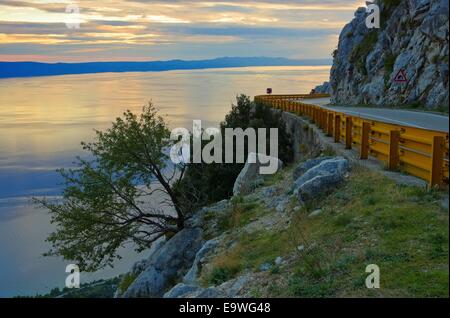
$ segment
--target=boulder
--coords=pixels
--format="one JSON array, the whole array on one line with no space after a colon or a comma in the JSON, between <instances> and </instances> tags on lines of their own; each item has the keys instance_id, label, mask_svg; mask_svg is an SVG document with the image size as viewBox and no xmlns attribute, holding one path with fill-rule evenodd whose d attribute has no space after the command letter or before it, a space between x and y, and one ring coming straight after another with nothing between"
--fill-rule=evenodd
<instances>
[{"instance_id":1,"label":"boulder","mask_svg":"<svg viewBox=\"0 0 450 318\"><path fill-rule=\"evenodd\" d=\"M286 211L286 210L290 202L290 197L283 197L282 200L281 198L275 208L276 212L281 213L287 212Z\"/></svg>"},{"instance_id":2,"label":"boulder","mask_svg":"<svg viewBox=\"0 0 450 318\"><path fill-rule=\"evenodd\" d=\"M224 283L218 286L203 288L198 286L181 283L177 285L168 292L164 294L164 298L232 298L239 297L239 294L248 283L251 279L251 275L247 274L231 280Z\"/></svg>"},{"instance_id":3,"label":"boulder","mask_svg":"<svg viewBox=\"0 0 450 318\"><path fill-rule=\"evenodd\" d=\"M283 264L283 262L284 262L282 257L277 257L275 260L275 265L279 266Z\"/></svg>"},{"instance_id":4,"label":"boulder","mask_svg":"<svg viewBox=\"0 0 450 318\"><path fill-rule=\"evenodd\" d=\"M188 285L183 283L179 283L174 287L170 290L164 294L163 298L186 298L190 295L195 295L200 293L200 292L204 289L200 287L195 285Z\"/></svg>"},{"instance_id":5,"label":"boulder","mask_svg":"<svg viewBox=\"0 0 450 318\"><path fill-rule=\"evenodd\" d=\"M296 180L308 170L317 165L321 163L322 161L332 159L332 157L319 157L317 158L309 159L304 162L300 163L294 170L293 173L293 177L294 181Z\"/></svg>"},{"instance_id":6,"label":"boulder","mask_svg":"<svg viewBox=\"0 0 450 318\"><path fill-rule=\"evenodd\" d=\"M203 231L199 228L185 228L179 232L160 248L149 258L146 269L140 274L123 295L124 298L145 297L162 297L164 293L173 281L180 278L189 268L194 260L196 254L202 245L202 237Z\"/></svg>"},{"instance_id":7,"label":"boulder","mask_svg":"<svg viewBox=\"0 0 450 318\"><path fill-rule=\"evenodd\" d=\"M141 273L147 267L149 260L153 254L157 252L166 242L166 238L165 237L161 237L161 238L155 241L151 246L149 255L150 256L145 259L143 259L134 263L131 269L131 273L134 275L137 275Z\"/></svg>"},{"instance_id":8,"label":"boulder","mask_svg":"<svg viewBox=\"0 0 450 318\"><path fill-rule=\"evenodd\" d=\"M259 268L259 270L263 272L268 271L272 268L272 264L267 262L262 264L261 264Z\"/></svg>"},{"instance_id":9,"label":"boulder","mask_svg":"<svg viewBox=\"0 0 450 318\"><path fill-rule=\"evenodd\" d=\"M300 202L304 202L314 198L334 187L341 182L344 178L345 173L349 170L348 160L341 157L325 160L307 171L295 181L294 188L294 193L298 198Z\"/></svg>"},{"instance_id":10,"label":"boulder","mask_svg":"<svg viewBox=\"0 0 450 318\"><path fill-rule=\"evenodd\" d=\"M215 249L215 248L218 244L220 240L218 238L207 241L197 253L196 255L192 266L188 272L184 277L183 279L183 283L188 284L197 284L198 275L205 257L208 253Z\"/></svg>"},{"instance_id":11,"label":"boulder","mask_svg":"<svg viewBox=\"0 0 450 318\"><path fill-rule=\"evenodd\" d=\"M166 242L166 238L165 237L161 237L152 244L149 252L149 256L146 258L141 260L134 263L129 273L133 276L136 277L142 272L146 269L149 264L149 259L151 259L152 255L156 253ZM123 291L119 288L118 287L114 294L114 298L118 298L122 297Z\"/></svg>"},{"instance_id":12,"label":"boulder","mask_svg":"<svg viewBox=\"0 0 450 318\"><path fill-rule=\"evenodd\" d=\"M313 218L321 214L322 213L322 209L319 209L315 210L308 215L309 218Z\"/></svg>"},{"instance_id":13,"label":"boulder","mask_svg":"<svg viewBox=\"0 0 450 318\"><path fill-rule=\"evenodd\" d=\"M276 162L276 168L275 172L282 168L283 164L280 159L268 156L262 154L250 153L248 157L244 167L241 171L236 180L233 187L233 195L244 195L248 194L253 190L253 186L257 181L264 173L264 169L268 167L270 162Z\"/></svg>"}]
</instances>

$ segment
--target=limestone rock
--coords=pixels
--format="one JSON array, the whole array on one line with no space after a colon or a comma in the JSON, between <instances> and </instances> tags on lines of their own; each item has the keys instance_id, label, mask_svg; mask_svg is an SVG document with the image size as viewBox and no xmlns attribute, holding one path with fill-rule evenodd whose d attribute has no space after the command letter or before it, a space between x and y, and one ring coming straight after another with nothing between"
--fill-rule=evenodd
<instances>
[{"instance_id":1,"label":"limestone rock","mask_svg":"<svg viewBox=\"0 0 450 318\"><path fill-rule=\"evenodd\" d=\"M293 174L293 179L296 180L303 174L308 170L317 165L321 163L322 161L332 159L332 157L319 157L317 158L309 159L304 162L301 163L294 169Z\"/></svg>"},{"instance_id":2,"label":"limestone rock","mask_svg":"<svg viewBox=\"0 0 450 318\"><path fill-rule=\"evenodd\" d=\"M331 86L329 82L325 82L321 85L319 85L314 88L315 93L320 94L330 94L331 92Z\"/></svg>"},{"instance_id":3,"label":"limestone rock","mask_svg":"<svg viewBox=\"0 0 450 318\"><path fill-rule=\"evenodd\" d=\"M336 158L325 160L307 171L294 182L294 193L298 198L300 202L304 202L314 198L336 186L338 184L343 180L346 173L349 169L348 160L341 157L336 157Z\"/></svg>"},{"instance_id":4,"label":"limestone rock","mask_svg":"<svg viewBox=\"0 0 450 318\"><path fill-rule=\"evenodd\" d=\"M155 253L150 257L146 268L136 279L122 296L126 298L143 297L159 297L163 296L165 290L170 287L170 284L184 274L191 265L197 252L202 247L202 230L199 228L185 228L174 236Z\"/></svg>"},{"instance_id":5,"label":"limestone rock","mask_svg":"<svg viewBox=\"0 0 450 318\"><path fill-rule=\"evenodd\" d=\"M383 20L381 29L368 29L365 24L367 14L365 8L360 8L356 11L354 19L343 28L340 35L337 49L334 53L334 60L330 75L330 81L333 103L345 105L356 105L361 104L382 105L419 104L431 109L443 107L448 109L449 99L448 61L449 51L449 0L415 0L401 1L397 4L386 5L382 0L377 0L373 2L379 5ZM403 84L394 83L393 78L402 68L408 76L408 82Z\"/></svg>"},{"instance_id":6,"label":"limestone rock","mask_svg":"<svg viewBox=\"0 0 450 318\"><path fill-rule=\"evenodd\" d=\"M322 213L322 209L319 209L315 210L308 215L309 218L313 218L321 214Z\"/></svg>"},{"instance_id":7,"label":"limestone rock","mask_svg":"<svg viewBox=\"0 0 450 318\"><path fill-rule=\"evenodd\" d=\"M196 255L192 266L188 272L184 277L183 279L183 283L188 284L196 284L197 282L199 272L203 261L206 255L214 249L218 244L220 240L218 238L207 241L197 253Z\"/></svg>"},{"instance_id":8,"label":"limestone rock","mask_svg":"<svg viewBox=\"0 0 450 318\"><path fill-rule=\"evenodd\" d=\"M281 160L277 158L273 158L262 154L250 153L244 167L238 176L234 184L233 191L233 195L245 195L250 193L253 189L252 185L256 183L255 182L261 175L261 168L267 167L270 163L265 163L270 160L277 163L277 170L282 168L283 164Z\"/></svg>"},{"instance_id":9,"label":"limestone rock","mask_svg":"<svg viewBox=\"0 0 450 318\"><path fill-rule=\"evenodd\" d=\"M251 274L247 274L231 280L224 283L218 286L211 287L205 288L199 287L195 285L190 285L182 283L178 284L168 292L164 294L164 298L233 298L238 297L243 288L247 285L251 278Z\"/></svg>"}]
</instances>

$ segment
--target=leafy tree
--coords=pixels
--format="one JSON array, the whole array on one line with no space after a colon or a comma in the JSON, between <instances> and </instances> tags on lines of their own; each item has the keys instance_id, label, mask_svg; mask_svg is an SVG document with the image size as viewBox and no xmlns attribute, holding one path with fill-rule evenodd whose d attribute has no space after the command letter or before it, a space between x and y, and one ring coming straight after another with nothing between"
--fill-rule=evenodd
<instances>
[{"instance_id":1,"label":"leafy tree","mask_svg":"<svg viewBox=\"0 0 450 318\"><path fill-rule=\"evenodd\" d=\"M155 107L149 103L139 116L129 111L124 113L124 118L117 118L111 127L104 132L96 131L96 141L89 143L82 143L83 149L90 153L90 160L77 157L76 168L59 170L64 180L65 187L62 194L62 200L35 199L36 203L48 209L56 229L46 240L52 244L52 249L44 255L58 255L77 262L83 271L93 271L111 264L115 259L120 257L117 252L118 248L132 241L138 250L146 249L154 241L164 235L172 234L182 229L189 211L181 205L178 192L174 192L173 185L178 178L182 178L186 166L168 166L169 159L164 150L171 146L170 133L162 117L158 116Z\"/></svg>"}]
</instances>

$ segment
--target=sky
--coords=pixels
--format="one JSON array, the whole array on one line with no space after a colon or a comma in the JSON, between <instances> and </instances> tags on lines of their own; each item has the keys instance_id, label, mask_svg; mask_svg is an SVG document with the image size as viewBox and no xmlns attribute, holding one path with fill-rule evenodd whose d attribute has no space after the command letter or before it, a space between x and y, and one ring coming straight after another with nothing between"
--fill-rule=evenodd
<instances>
[{"instance_id":1,"label":"sky","mask_svg":"<svg viewBox=\"0 0 450 318\"><path fill-rule=\"evenodd\" d=\"M295 58L329 58L337 43L340 31L352 18L356 9L364 5L364 1L344 0L331 0L315 1L311 0L285 1L264 0L260 1L229 0L223 1L193 1L175 0L171 1L133 0L0 0L0 61L80 62L87 61L142 61L178 59L206 59L225 56L261 56Z\"/></svg>"}]
</instances>

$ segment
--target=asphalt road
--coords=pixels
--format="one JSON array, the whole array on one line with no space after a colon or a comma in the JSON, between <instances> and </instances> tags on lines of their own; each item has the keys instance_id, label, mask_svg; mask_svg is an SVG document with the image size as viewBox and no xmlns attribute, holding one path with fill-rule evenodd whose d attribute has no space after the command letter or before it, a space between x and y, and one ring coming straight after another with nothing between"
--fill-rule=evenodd
<instances>
[{"instance_id":1,"label":"asphalt road","mask_svg":"<svg viewBox=\"0 0 450 318\"><path fill-rule=\"evenodd\" d=\"M372 120L395 124L444 132L449 132L449 117L432 113L415 111L375 108L363 107L329 106L330 98L322 98L320 99L305 99L304 102L322 106L323 107L328 109L338 111L350 115Z\"/></svg>"}]
</instances>

